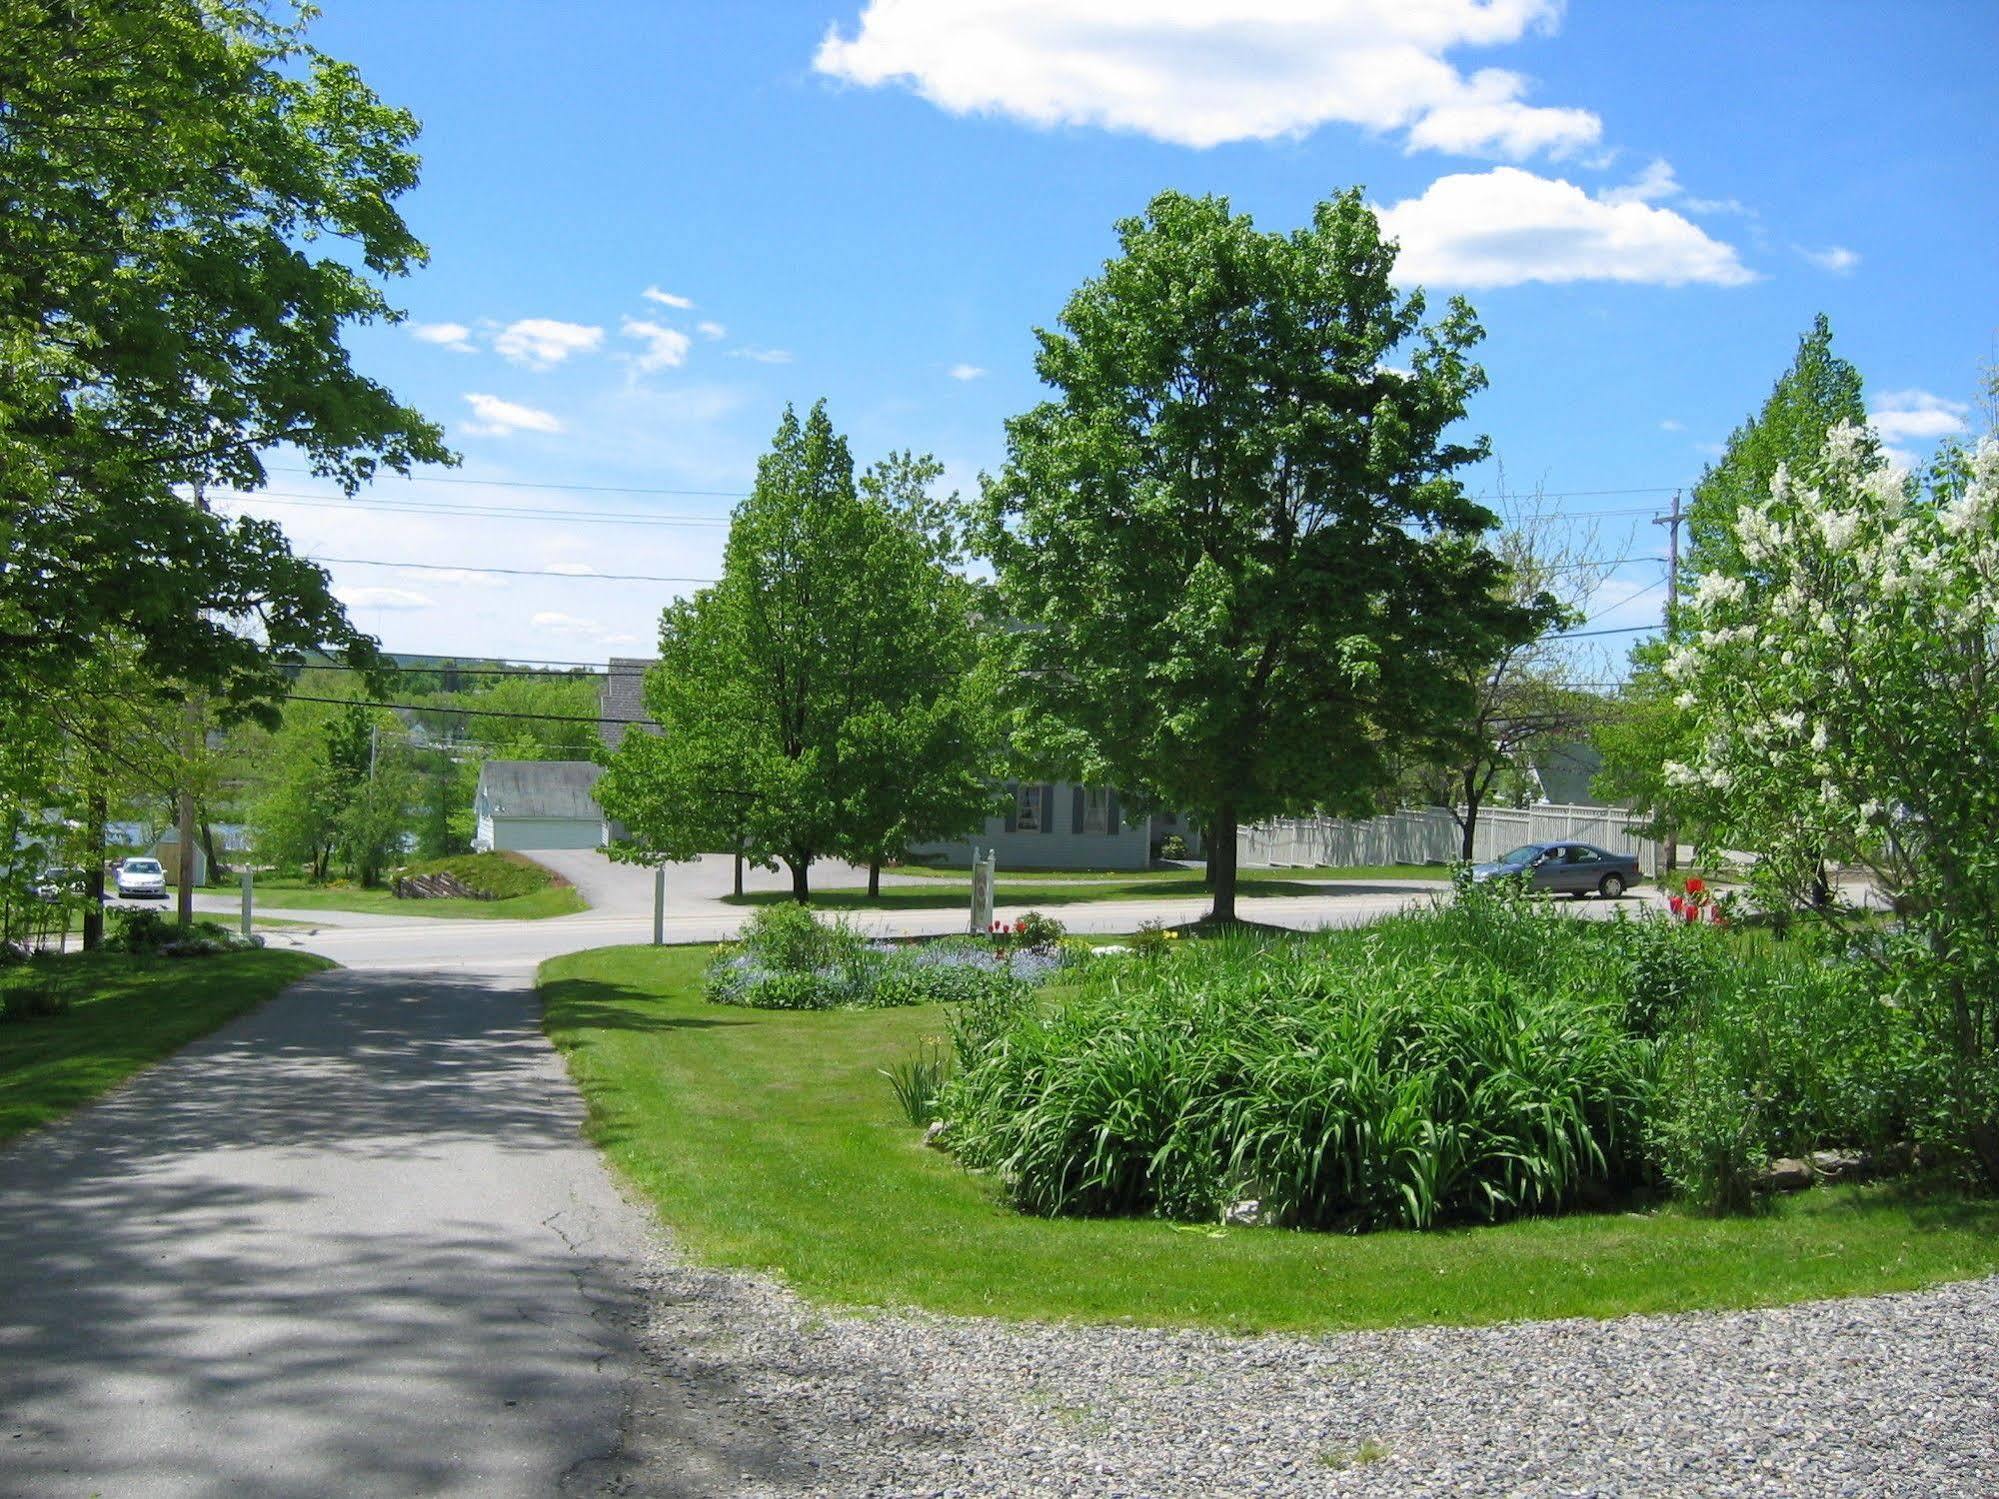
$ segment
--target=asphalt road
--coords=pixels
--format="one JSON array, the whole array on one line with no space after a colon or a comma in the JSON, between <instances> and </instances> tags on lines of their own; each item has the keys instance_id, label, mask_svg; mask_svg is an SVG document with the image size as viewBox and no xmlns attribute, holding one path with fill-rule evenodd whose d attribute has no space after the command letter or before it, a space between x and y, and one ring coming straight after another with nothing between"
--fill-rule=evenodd
<instances>
[{"instance_id":1,"label":"asphalt road","mask_svg":"<svg viewBox=\"0 0 1999 1499\"><path fill-rule=\"evenodd\" d=\"M655 1441L667 1408L677 1493L728 1492L745 1476L796 1471L798 1459L734 1424L727 1373L690 1358L663 1372L632 1330L659 1246L648 1216L625 1201L580 1133L581 1103L539 1029L532 970L554 954L651 938L650 876L578 858L565 871L603 904L585 915L529 922L356 918L350 913L291 913L324 925L271 933L268 941L320 951L346 966L302 983L63 1123L0 1148L0 1496L542 1495L600 1491L616 1476L628 1415L639 1408ZM1349 883L1317 896L1244 900L1245 917L1306 927L1364 922L1430 894L1407 886ZM711 941L731 934L747 912L721 903L728 860L670 874L669 941ZM1125 932L1144 919L1191 920L1206 904L1198 900L1113 902L1061 910L1072 931ZM944 908L870 915L860 924L887 935L963 930L965 913Z\"/></svg>"}]
</instances>

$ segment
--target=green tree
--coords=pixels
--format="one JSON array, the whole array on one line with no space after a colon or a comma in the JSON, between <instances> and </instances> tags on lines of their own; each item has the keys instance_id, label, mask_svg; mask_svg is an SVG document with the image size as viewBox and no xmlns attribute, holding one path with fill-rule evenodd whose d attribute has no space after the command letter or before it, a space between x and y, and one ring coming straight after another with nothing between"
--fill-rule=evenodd
<instances>
[{"instance_id":1,"label":"green tree","mask_svg":"<svg viewBox=\"0 0 1999 1499\"><path fill-rule=\"evenodd\" d=\"M664 611L660 662L648 676L645 702L662 735L628 734L599 788L600 801L645 852L675 859L734 848L760 864L786 863L799 901L808 898L810 864L831 854L876 864L918 838L955 835L976 824L991 805L992 740L971 624L972 590L942 562L953 543L928 490L938 471L931 461L900 454L857 484L846 443L833 429L821 401L802 423L788 408L751 494L734 512L721 581Z\"/></svg>"},{"instance_id":2,"label":"green tree","mask_svg":"<svg viewBox=\"0 0 1999 1499\"><path fill-rule=\"evenodd\" d=\"M1750 879L1766 909L1788 909L1810 895L1816 917L1846 931L1851 952L1880 966L1884 999L1912 1008L1948 1059L1950 1122L1991 1185L1999 1186L1999 719L1999 442L1946 456L1921 484L1884 465L1866 429L1842 423L1830 432L1822 455L1779 468L1762 502L1745 501L1733 518L1729 541L1743 571L1708 573L1685 605L1680 639L1661 667L1693 721L1695 754L1667 766L1727 845L1757 854ZM1863 871L1900 918L1887 933L1859 923L1840 901L1819 899L1826 859Z\"/></svg>"},{"instance_id":3,"label":"green tree","mask_svg":"<svg viewBox=\"0 0 1999 1499\"><path fill-rule=\"evenodd\" d=\"M1816 462L1834 425L1866 422L1861 376L1855 367L1833 352L1830 321L1821 313L1800 341L1792 365L1779 377L1759 411L1734 430L1721 457L1706 469L1693 489L1687 519L1689 539L1681 570L1682 592L1692 592L1707 574L1746 579L1756 568L1740 552L1735 522L1744 505L1763 505L1780 466L1797 467ZM1632 650L1630 678L1594 738L1605 765L1597 784L1604 794L1652 815L1651 832L1674 850L1688 833L1702 834L1697 801L1686 786L1668 781L1663 766L1693 755L1695 728L1687 710L1676 703L1680 693L1659 671L1671 644L1684 638L1679 621L1668 618L1667 643L1642 642Z\"/></svg>"},{"instance_id":4,"label":"green tree","mask_svg":"<svg viewBox=\"0 0 1999 1499\"><path fill-rule=\"evenodd\" d=\"M365 661L371 643L353 631L319 568L293 555L273 523L219 518L180 497L186 487L260 488L266 451L283 444L351 492L379 470L448 460L438 429L353 368L340 337L348 325L398 318L379 285L426 258L394 204L417 180L414 118L379 102L353 70L305 43L300 9L245 0L0 0L0 461L0 666L10 682L57 686L112 634L132 640L152 677L210 695L225 718L270 709L284 691L278 661L326 641Z\"/></svg>"},{"instance_id":5,"label":"green tree","mask_svg":"<svg viewBox=\"0 0 1999 1499\"><path fill-rule=\"evenodd\" d=\"M1260 233L1222 199L1165 194L1119 228L1121 252L1069 299L1059 331L1041 331L1037 369L1056 397L1008 423L1009 462L984 493L983 542L996 567L1011 681L1013 746L1031 762L1195 813L1208 841L1216 919L1234 919L1236 829L1242 819L1311 809L1359 813L1392 778L1400 748L1464 716L1465 690L1441 665L1534 630L1533 617L1504 598L1502 565L1478 540L1496 518L1466 497L1454 473L1487 449L1445 437L1485 378L1467 354L1483 333L1462 300L1427 327L1423 294L1399 295L1390 280L1396 254L1356 189L1318 206L1310 226L1288 235Z\"/></svg>"}]
</instances>

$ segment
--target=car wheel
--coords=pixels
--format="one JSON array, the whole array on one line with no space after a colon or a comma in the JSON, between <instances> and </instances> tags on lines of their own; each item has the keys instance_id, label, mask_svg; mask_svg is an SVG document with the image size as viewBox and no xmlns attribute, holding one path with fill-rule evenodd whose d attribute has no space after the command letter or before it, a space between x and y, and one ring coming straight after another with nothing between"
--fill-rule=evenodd
<instances>
[{"instance_id":1,"label":"car wheel","mask_svg":"<svg viewBox=\"0 0 1999 1499\"><path fill-rule=\"evenodd\" d=\"M1621 898L1625 892L1626 884L1622 876L1616 873L1605 874L1598 887L1599 894L1605 899L1613 900Z\"/></svg>"}]
</instances>

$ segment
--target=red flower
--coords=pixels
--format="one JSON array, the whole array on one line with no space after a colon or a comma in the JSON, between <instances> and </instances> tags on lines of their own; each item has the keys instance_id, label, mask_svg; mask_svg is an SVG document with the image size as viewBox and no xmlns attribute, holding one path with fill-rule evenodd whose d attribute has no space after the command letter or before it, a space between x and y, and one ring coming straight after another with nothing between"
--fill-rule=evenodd
<instances>
[{"instance_id":1,"label":"red flower","mask_svg":"<svg viewBox=\"0 0 1999 1499\"><path fill-rule=\"evenodd\" d=\"M1668 905L1670 910L1677 916L1681 914L1686 904L1682 897L1678 895L1669 896Z\"/></svg>"},{"instance_id":2,"label":"red flower","mask_svg":"<svg viewBox=\"0 0 1999 1499\"><path fill-rule=\"evenodd\" d=\"M1685 888L1688 894L1696 895L1705 891L1706 887L1703 879L1697 876L1690 876L1685 883Z\"/></svg>"}]
</instances>

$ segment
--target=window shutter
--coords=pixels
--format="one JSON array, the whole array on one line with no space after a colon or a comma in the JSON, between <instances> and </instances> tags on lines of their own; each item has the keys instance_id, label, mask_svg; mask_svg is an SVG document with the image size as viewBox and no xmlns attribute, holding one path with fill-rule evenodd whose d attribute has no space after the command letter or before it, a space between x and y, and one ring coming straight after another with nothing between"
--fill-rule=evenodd
<instances>
[{"instance_id":1,"label":"window shutter","mask_svg":"<svg viewBox=\"0 0 1999 1499\"><path fill-rule=\"evenodd\" d=\"M1114 835L1119 833L1121 827L1120 816L1120 805L1117 792L1113 788L1107 795L1108 803L1106 829L1108 833Z\"/></svg>"},{"instance_id":2,"label":"window shutter","mask_svg":"<svg viewBox=\"0 0 1999 1499\"><path fill-rule=\"evenodd\" d=\"M1085 829L1085 790L1078 784L1072 788L1072 834L1081 835Z\"/></svg>"},{"instance_id":3,"label":"window shutter","mask_svg":"<svg viewBox=\"0 0 1999 1499\"><path fill-rule=\"evenodd\" d=\"M1040 789L1040 804L1041 810L1040 831L1045 834L1053 831L1055 809L1054 790L1053 785L1044 783Z\"/></svg>"},{"instance_id":4,"label":"window shutter","mask_svg":"<svg viewBox=\"0 0 1999 1499\"><path fill-rule=\"evenodd\" d=\"M1018 795L1019 789L1018 784L1010 782L1007 785L1007 796L1004 829L1006 833L1014 833L1018 830L1017 825L1019 799Z\"/></svg>"}]
</instances>

